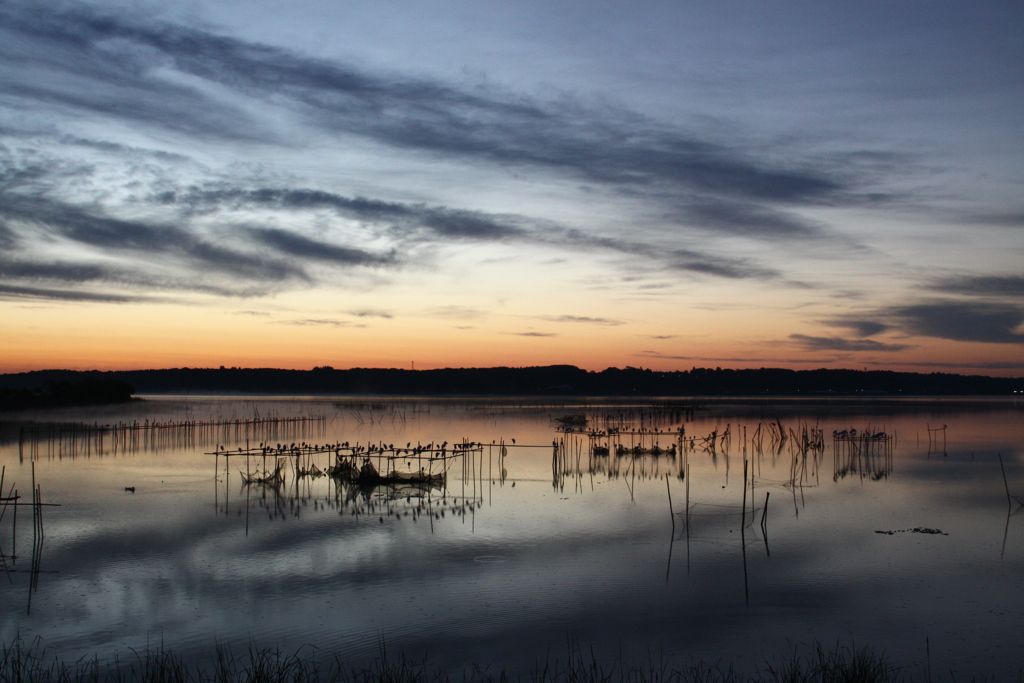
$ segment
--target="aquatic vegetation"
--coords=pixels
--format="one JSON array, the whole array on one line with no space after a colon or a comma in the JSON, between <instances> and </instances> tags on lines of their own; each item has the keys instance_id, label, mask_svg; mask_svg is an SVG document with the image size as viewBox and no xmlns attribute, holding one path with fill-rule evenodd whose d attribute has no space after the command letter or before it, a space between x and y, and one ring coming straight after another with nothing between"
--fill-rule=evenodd
<instances>
[{"instance_id":1,"label":"aquatic vegetation","mask_svg":"<svg viewBox=\"0 0 1024 683\"><path fill-rule=\"evenodd\" d=\"M251 643L242 656L235 656L229 647L219 645L198 665L163 647L136 652L133 657L101 661L98 657L83 658L70 662L44 647L39 639L27 642L18 637L0 649L0 683L450 683L454 681L557 683L904 683L932 680L929 664L922 673L896 664L884 653L869 647L822 646L819 642L764 661L752 671L742 671L730 663L691 660L682 664L654 657L642 664L600 659L593 648L585 648L570 638L565 659L548 656L527 672L475 665L468 669L449 670L431 665L428 661L412 661L403 655L391 656L382 642L374 659L361 663L345 662L339 656L324 657L313 648L301 648L289 654L278 648L260 648ZM961 681L985 681L985 675L956 677ZM1017 675L1018 683L1024 681L1024 667Z\"/></svg>"}]
</instances>

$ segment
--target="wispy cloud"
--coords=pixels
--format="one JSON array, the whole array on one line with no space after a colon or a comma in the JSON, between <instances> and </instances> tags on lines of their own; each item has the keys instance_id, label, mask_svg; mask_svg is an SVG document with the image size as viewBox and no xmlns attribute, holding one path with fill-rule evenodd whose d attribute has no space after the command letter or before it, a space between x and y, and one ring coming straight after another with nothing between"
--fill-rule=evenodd
<instances>
[{"instance_id":1,"label":"wispy cloud","mask_svg":"<svg viewBox=\"0 0 1024 683\"><path fill-rule=\"evenodd\" d=\"M296 256L315 261L324 261L344 265L382 265L394 263L394 252L383 256L373 254L358 248L338 246L306 237L297 233L281 229L249 228L248 232L258 241L277 250L281 254Z\"/></svg>"},{"instance_id":2,"label":"wispy cloud","mask_svg":"<svg viewBox=\"0 0 1024 683\"><path fill-rule=\"evenodd\" d=\"M567 94L546 100L487 86L457 84L367 70L178 23L157 22L126 10L100 10L71 1L52 8L17 1L0 4L0 86L6 106L36 111L42 120L87 117L185 138L196 148L242 140L291 149L310 136L336 141L359 139L401 154L573 182L584 181L611 196L645 197L651 213L676 231L622 238L531 216L345 194L308 186L298 179L267 183L265 173L199 181L181 169L196 166L186 155L68 132L48 133L59 149L75 148L119 158L160 162L148 194L143 181L133 177L131 192L112 193L85 163L71 171L65 158L0 155L0 250L24 252L6 259L5 279L18 286L50 281L66 288L92 282L128 288L187 290L233 296L252 296L315 286L351 268L399 269L429 258L434 244L471 242L517 244L604 253L640 262L667 277L747 279L788 284L780 268L728 252L691 232L777 241L828 238L823 226L798 214L799 208L859 204L857 174L825 160L784 157L717 141L614 105L586 103ZM81 261L44 259L35 252L40 242L56 238L80 248ZM613 325L618 320L580 317L576 322ZM264 123L271 109L286 125Z\"/></svg>"},{"instance_id":3,"label":"wispy cloud","mask_svg":"<svg viewBox=\"0 0 1024 683\"><path fill-rule=\"evenodd\" d=\"M826 324L853 329L862 337L871 336L882 331L893 330L905 335L945 339L955 341L1003 344L1024 344L1024 307L1014 304L996 303L984 300L934 299L881 308L873 313L826 321ZM1013 291L1013 278L971 278L965 286L957 285L956 289L963 293L999 292ZM803 335L790 335L795 343L828 345L831 338L807 337ZM861 339L848 342L841 340L836 343L840 346L847 344L864 345L863 350L871 350L872 340Z\"/></svg>"},{"instance_id":4,"label":"wispy cloud","mask_svg":"<svg viewBox=\"0 0 1024 683\"><path fill-rule=\"evenodd\" d=\"M348 314L353 316L362 318L371 317L377 317L387 319L393 319L395 315L388 311L377 309L358 309L349 311Z\"/></svg>"},{"instance_id":5,"label":"wispy cloud","mask_svg":"<svg viewBox=\"0 0 1024 683\"><path fill-rule=\"evenodd\" d=\"M808 351L851 352L891 352L902 351L913 347L903 344L889 344L867 339L856 339L852 340L836 337L821 337L798 334L791 334L789 338L791 342Z\"/></svg>"},{"instance_id":6,"label":"wispy cloud","mask_svg":"<svg viewBox=\"0 0 1024 683\"><path fill-rule=\"evenodd\" d=\"M142 302L153 303L155 299L148 297L99 293L79 290L53 289L16 286L0 284L0 298L9 299L39 299L57 301L109 303L135 303Z\"/></svg>"},{"instance_id":7,"label":"wispy cloud","mask_svg":"<svg viewBox=\"0 0 1024 683\"><path fill-rule=\"evenodd\" d=\"M855 317L847 318L835 318L827 320L821 322L826 325L833 327L837 327L851 330L857 337L864 338L873 336L881 333L891 328L891 325L874 320L862 319Z\"/></svg>"},{"instance_id":8,"label":"wispy cloud","mask_svg":"<svg viewBox=\"0 0 1024 683\"><path fill-rule=\"evenodd\" d=\"M1024 309L1019 306L959 301L939 300L894 307L885 312L910 334L960 341L974 342L1024 344L1024 333L1020 330L1024 321Z\"/></svg>"},{"instance_id":9,"label":"wispy cloud","mask_svg":"<svg viewBox=\"0 0 1024 683\"><path fill-rule=\"evenodd\" d=\"M276 324L302 326L316 326L339 327L366 327L366 325L354 323L350 321L325 318L303 318L301 319L294 319L274 321L270 324Z\"/></svg>"},{"instance_id":10,"label":"wispy cloud","mask_svg":"<svg viewBox=\"0 0 1024 683\"><path fill-rule=\"evenodd\" d=\"M243 102L273 93L273 101L309 126L328 134L360 137L393 148L470 162L537 170L640 191L668 192L686 222L729 232L807 237L818 227L771 206L775 204L840 202L856 193L848 173L829 172L823 163L782 163L735 149L616 106L588 105L566 96L546 101L483 87L465 88L441 82L366 71L281 48L246 41L179 24L149 22L123 12L100 12L82 5L68 4L50 10L31 3L11 2L0 8L5 37L0 55L22 68L3 72L6 96L35 106L60 107L222 140L249 139L278 141L280 133L262 122ZM455 214L439 221L438 229L477 234L483 227ZM238 95L227 99L188 82L207 84ZM166 73L179 73L189 78L167 78Z\"/></svg>"},{"instance_id":11,"label":"wispy cloud","mask_svg":"<svg viewBox=\"0 0 1024 683\"><path fill-rule=\"evenodd\" d=\"M1024 297L1024 276L965 276L946 277L930 284L930 289L937 291L954 294L979 296L1020 298Z\"/></svg>"},{"instance_id":12,"label":"wispy cloud","mask_svg":"<svg viewBox=\"0 0 1024 683\"><path fill-rule=\"evenodd\" d=\"M448 305L432 308L424 313L429 316L453 320L468 320L480 318L485 315L485 311L475 308L458 305Z\"/></svg>"},{"instance_id":13,"label":"wispy cloud","mask_svg":"<svg viewBox=\"0 0 1024 683\"><path fill-rule=\"evenodd\" d=\"M594 317L570 315L560 315L556 316L537 316L538 319L550 322L563 323L575 323L590 324L608 326L616 326L624 324L624 321L600 317Z\"/></svg>"},{"instance_id":14,"label":"wispy cloud","mask_svg":"<svg viewBox=\"0 0 1024 683\"><path fill-rule=\"evenodd\" d=\"M1024 228L1024 211L1011 212L995 214L986 214L970 216L966 220L977 224L1018 229Z\"/></svg>"}]
</instances>

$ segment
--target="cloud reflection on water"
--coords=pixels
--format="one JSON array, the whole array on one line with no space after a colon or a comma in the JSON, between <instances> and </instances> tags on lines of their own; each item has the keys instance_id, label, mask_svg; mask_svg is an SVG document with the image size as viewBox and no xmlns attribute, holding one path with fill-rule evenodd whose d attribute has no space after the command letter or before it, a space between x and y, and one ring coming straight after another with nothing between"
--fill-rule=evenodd
<instances>
[{"instance_id":1,"label":"cloud reflection on water","mask_svg":"<svg viewBox=\"0 0 1024 683\"><path fill-rule=\"evenodd\" d=\"M745 664L788 648L787 640L848 640L877 645L906 663L920 657L925 635L933 642L933 665L975 660L985 671L1013 669L1012 642L1019 640L1024 540L1016 527L1000 560L1005 504L992 451L1002 448L1012 478L1021 474L1021 429L1014 410L940 413L951 426L948 456L932 455L910 435L936 418L933 407L905 415L851 414L821 418L824 429L879 423L902 435L892 476L881 481L834 479L831 451L821 458L818 475L800 490L781 485L789 478L790 456L764 457L757 466L756 505L770 492L768 555L756 523L745 529L750 605L745 604L739 508L743 453L735 440L728 457L692 453L690 540L679 516L673 539L664 480L594 475L552 488L550 449L512 450L505 483L484 484L480 510L430 521L345 515L321 506L330 489L326 479L298 513L273 518L250 497L248 533L237 473L230 479L214 493L209 457L192 450L99 459L39 460L36 471L50 499L71 503L47 515L46 570L27 616L24 590L1 592L3 635L39 635L66 655L116 652L157 642L194 655L221 641L241 648L249 641L289 649L306 644L356 657L373 655L381 637L392 647L442 663L491 662L528 666L549 649L558 655L568 635L608 655L643 660L649 647L671 656L742 657ZM554 434L548 415L507 411L482 418L443 409L388 429L395 441L436 439L438 434L489 433L541 445ZM687 422L688 433L702 434L727 422L752 432L758 421L721 408ZM382 426L349 422L340 428L351 440L381 439ZM950 536L878 535L875 529L941 527ZM2 451L9 475L22 480L26 470L9 445ZM677 513L683 511L683 482L670 479ZM140 492L131 497L114 486L130 476Z\"/></svg>"}]
</instances>

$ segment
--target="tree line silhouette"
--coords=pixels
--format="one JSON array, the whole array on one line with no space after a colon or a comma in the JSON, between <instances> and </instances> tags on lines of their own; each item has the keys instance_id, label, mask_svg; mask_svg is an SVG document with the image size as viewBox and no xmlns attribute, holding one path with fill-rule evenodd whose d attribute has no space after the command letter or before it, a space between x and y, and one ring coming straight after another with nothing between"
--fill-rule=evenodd
<instances>
[{"instance_id":1,"label":"tree line silhouette","mask_svg":"<svg viewBox=\"0 0 1024 683\"><path fill-rule=\"evenodd\" d=\"M372 395L589 396L848 396L1013 395L1016 391L1024 396L1024 378L1003 378L974 375L831 369L793 370L778 368L745 369L697 368L686 371L662 371L631 367L589 371L568 364L536 367L455 368L420 370L359 368L337 369L325 366L309 370L258 368L184 368L114 371L44 370L0 375L0 388L13 397L7 390L31 391L39 405L123 401L125 386L142 393L361 394Z\"/></svg>"}]
</instances>

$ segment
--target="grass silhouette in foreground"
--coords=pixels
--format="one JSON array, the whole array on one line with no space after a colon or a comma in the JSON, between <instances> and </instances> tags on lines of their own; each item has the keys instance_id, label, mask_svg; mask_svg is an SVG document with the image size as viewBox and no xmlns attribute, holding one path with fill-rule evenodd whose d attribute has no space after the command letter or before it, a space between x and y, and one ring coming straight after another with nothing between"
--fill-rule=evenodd
<instances>
[{"instance_id":1,"label":"grass silhouette in foreground","mask_svg":"<svg viewBox=\"0 0 1024 683\"><path fill-rule=\"evenodd\" d=\"M449 683L453 681L567 683L932 683L930 667L916 675L891 662L886 656L866 647L859 648L838 646L829 650L816 643L803 653L796 649L791 655L764 661L753 673L736 671L732 666L695 661L681 666L655 661L642 665L599 661L593 653L570 641L566 660L547 660L521 675L477 667L453 672L433 667L429 663L389 658L382 643L379 655L364 667L349 665L336 657L325 663L316 658L313 648L303 648L289 656L276 649L259 649L251 645L245 654L236 658L227 647L219 646L211 654L209 666L187 664L181 657L163 649L139 651L130 659L101 662L96 658L65 662L58 655L49 653L37 640L27 643L20 638L3 647L0 657L0 683ZM1016 680L1024 683L1024 669L1019 671ZM959 677L957 681L990 679Z\"/></svg>"}]
</instances>

